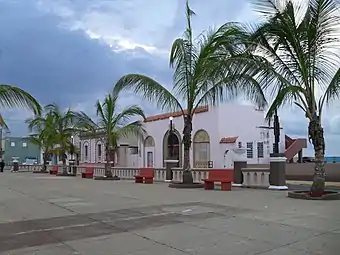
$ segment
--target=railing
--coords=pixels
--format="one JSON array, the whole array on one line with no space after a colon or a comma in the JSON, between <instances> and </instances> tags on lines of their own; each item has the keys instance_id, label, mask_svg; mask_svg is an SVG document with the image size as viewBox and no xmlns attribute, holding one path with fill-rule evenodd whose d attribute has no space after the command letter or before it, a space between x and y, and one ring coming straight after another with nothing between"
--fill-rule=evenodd
<instances>
[{"instance_id":1,"label":"railing","mask_svg":"<svg viewBox=\"0 0 340 255\"><path fill-rule=\"evenodd\" d=\"M122 179L130 180L134 179L134 176L139 174L139 168L118 167L114 167L112 168L111 169L112 175L116 175ZM194 169L190 172L192 172L194 182L201 182L202 179L206 179L208 176L209 169ZM156 168L154 171L154 180L157 181L165 181L166 179L166 169L164 168ZM173 171L173 181L182 181L182 178L183 170L179 168L174 168ZM94 171L94 177L100 177L105 176L105 168L95 168Z\"/></svg>"},{"instance_id":2,"label":"railing","mask_svg":"<svg viewBox=\"0 0 340 255\"><path fill-rule=\"evenodd\" d=\"M42 165L18 165L18 171L23 172L28 172L39 171L42 167ZM13 170L13 164L9 164L11 165L6 165L4 169L5 170Z\"/></svg>"},{"instance_id":3,"label":"railing","mask_svg":"<svg viewBox=\"0 0 340 255\"><path fill-rule=\"evenodd\" d=\"M241 169L243 176L243 185L244 187L255 188L267 188L270 186L269 181L270 168L243 168Z\"/></svg>"}]
</instances>

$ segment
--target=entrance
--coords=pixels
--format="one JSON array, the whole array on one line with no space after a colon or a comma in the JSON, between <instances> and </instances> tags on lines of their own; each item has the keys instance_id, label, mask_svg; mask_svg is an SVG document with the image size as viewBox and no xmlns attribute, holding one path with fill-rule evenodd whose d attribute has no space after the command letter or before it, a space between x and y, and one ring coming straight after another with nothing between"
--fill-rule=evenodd
<instances>
[{"instance_id":1,"label":"entrance","mask_svg":"<svg viewBox=\"0 0 340 255\"><path fill-rule=\"evenodd\" d=\"M147 154L147 167L153 167L154 166L153 161L153 152L152 151L148 151Z\"/></svg>"}]
</instances>

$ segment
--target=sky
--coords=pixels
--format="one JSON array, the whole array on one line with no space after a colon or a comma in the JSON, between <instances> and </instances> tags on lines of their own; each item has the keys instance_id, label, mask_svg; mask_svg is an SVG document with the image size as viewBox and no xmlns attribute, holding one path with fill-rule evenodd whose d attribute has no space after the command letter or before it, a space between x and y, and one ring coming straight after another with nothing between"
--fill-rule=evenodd
<instances>
[{"instance_id":1,"label":"sky","mask_svg":"<svg viewBox=\"0 0 340 255\"><path fill-rule=\"evenodd\" d=\"M128 73L141 73L150 76L169 87L172 83L172 73L168 63L169 48L174 39L182 35L185 27L185 19L184 12L185 0L40 0L0 0L0 83L18 86L29 92L43 105L54 102L64 108L71 107L76 110L83 110L91 116L95 115L94 105L97 99L102 100L121 76ZM193 28L196 35L211 27L216 27L228 21L253 22L259 17L253 12L251 4L246 0L214 0L214 4L205 0L190 0L191 8L198 14L193 19ZM340 155L340 122L339 101L335 103L325 111L323 121L326 139L326 155ZM281 123L287 134L293 137L307 137L307 122L302 113L296 108L287 106L280 113ZM31 116L30 112L19 109L1 109L11 131L10 136L25 136L28 132L24 120ZM131 94L126 94L121 100L121 104L140 104L149 115L158 112L156 107ZM311 155L312 151L309 147L306 152Z\"/></svg>"}]
</instances>

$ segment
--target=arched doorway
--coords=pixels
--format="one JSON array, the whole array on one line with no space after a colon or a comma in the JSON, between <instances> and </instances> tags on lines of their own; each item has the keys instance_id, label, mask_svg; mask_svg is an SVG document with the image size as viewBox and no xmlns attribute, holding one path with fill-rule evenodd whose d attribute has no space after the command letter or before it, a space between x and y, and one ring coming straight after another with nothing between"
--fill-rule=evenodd
<instances>
[{"instance_id":1,"label":"arched doorway","mask_svg":"<svg viewBox=\"0 0 340 255\"><path fill-rule=\"evenodd\" d=\"M153 137L149 136L144 140L144 166L149 167L154 167L155 151L155 143Z\"/></svg>"},{"instance_id":2,"label":"arched doorway","mask_svg":"<svg viewBox=\"0 0 340 255\"><path fill-rule=\"evenodd\" d=\"M204 130L198 130L194 136L193 141L193 160L194 164L193 164L195 168L208 168L208 163L210 160L210 141L208 133Z\"/></svg>"},{"instance_id":3,"label":"arched doorway","mask_svg":"<svg viewBox=\"0 0 340 255\"><path fill-rule=\"evenodd\" d=\"M164 160L169 159L179 160L176 166L176 167L180 167L182 164L182 156L181 158L182 153L181 138L180 133L176 130L175 130L171 133L171 135L169 131L166 132L163 139L163 165L165 168L165 164Z\"/></svg>"}]
</instances>

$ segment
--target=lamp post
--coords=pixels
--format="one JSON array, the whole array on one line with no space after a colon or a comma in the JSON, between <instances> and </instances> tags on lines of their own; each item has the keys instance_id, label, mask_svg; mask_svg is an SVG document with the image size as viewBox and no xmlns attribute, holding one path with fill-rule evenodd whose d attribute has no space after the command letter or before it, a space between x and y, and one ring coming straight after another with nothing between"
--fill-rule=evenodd
<instances>
[{"instance_id":1,"label":"lamp post","mask_svg":"<svg viewBox=\"0 0 340 255\"><path fill-rule=\"evenodd\" d=\"M173 139L173 118L171 115L169 118L169 132L168 141L170 144L169 143L170 148L169 155L169 159L173 159L174 154L173 151L174 144L172 143L174 142Z\"/></svg>"},{"instance_id":2,"label":"lamp post","mask_svg":"<svg viewBox=\"0 0 340 255\"><path fill-rule=\"evenodd\" d=\"M279 149L280 133L280 125L278 116L277 111L278 110L275 110L274 119L274 124L273 122L274 128L274 145L273 152L274 154L278 154L279 153Z\"/></svg>"},{"instance_id":3,"label":"lamp post","mask_svg":"<svg viewBox=\"0 0 340 255\"><path fill-rule=\"evenodd\" d=\"M70 172L74 175L76 175L76 168L74 162L75 164L74 155L74 136L71 136L70 152L70 156L71 156L69 161L70 167Z\"/></svg>"},{"instance_id":4,"label":"lamp post","mask_svg":"<svg viewBox=\"0 0 340 255\"><path fill-rule=\"evenodd\" d=\"M171 182L173 178L173 172L172 170L173 164L178 162L178 161L174 159L174 142L173 135L174 137L173 122L173 118L171 115L169 118L169 132L167 140L168 142L168 150L167 159L165 160L166 168L166 178L165 182Z\"/></svg>"}]
</instances>

